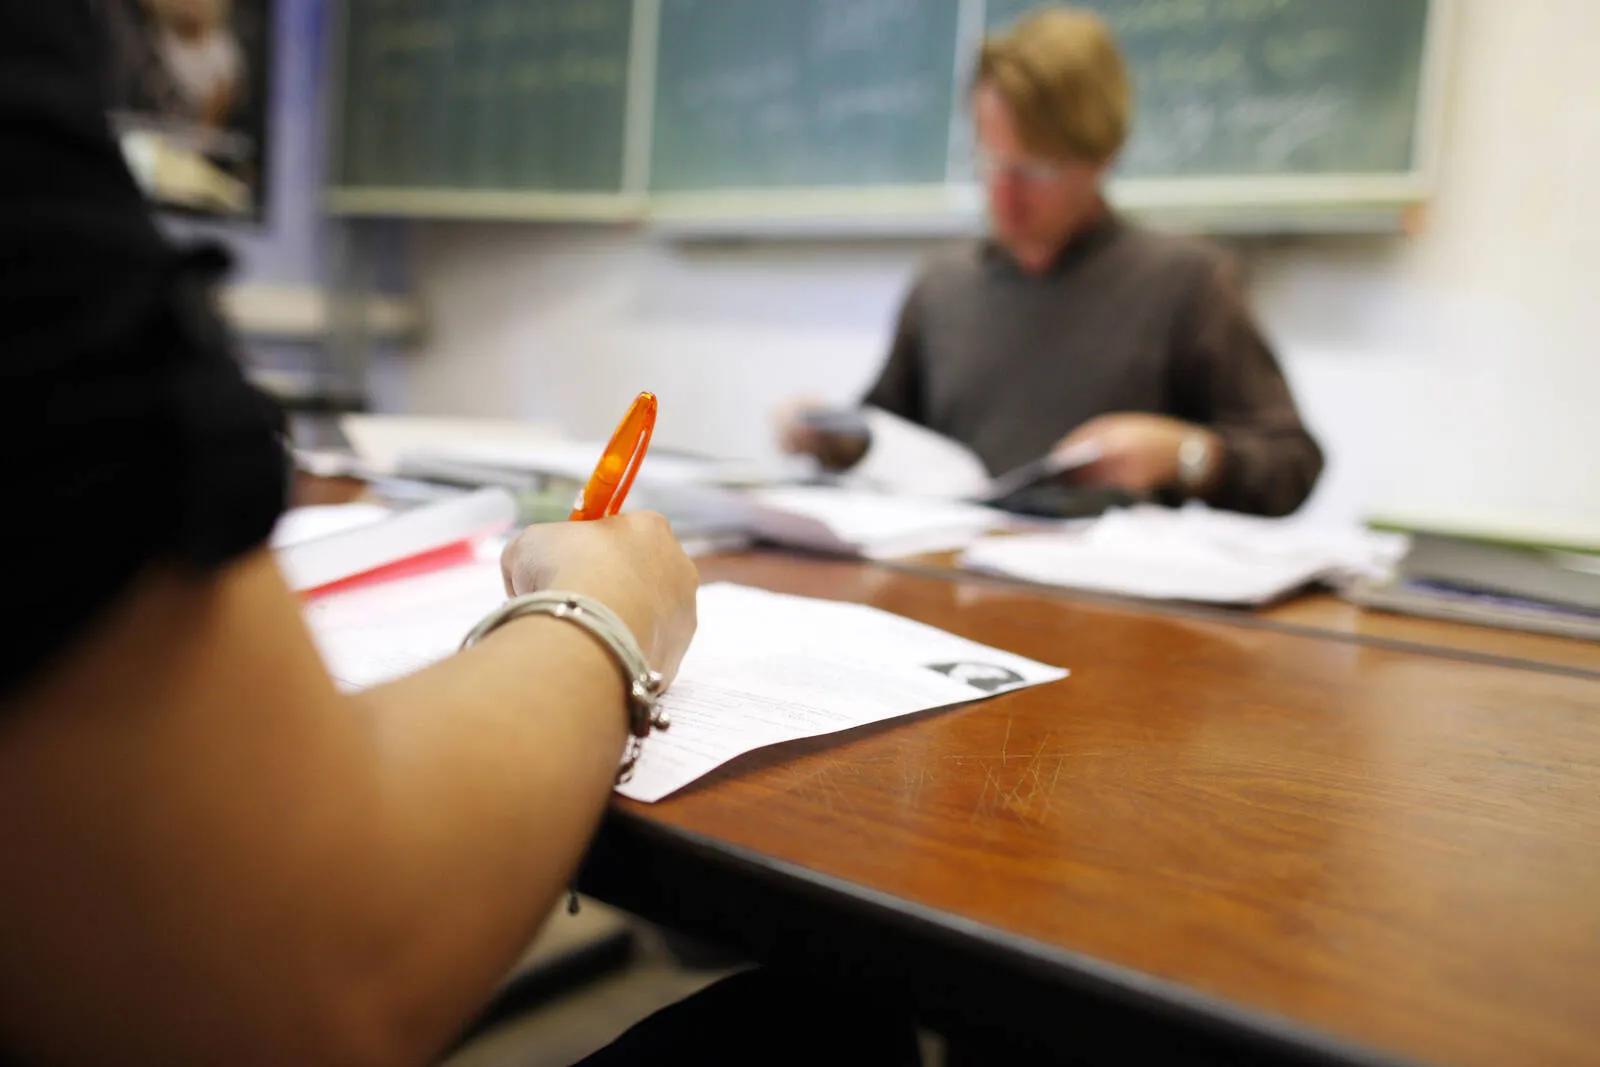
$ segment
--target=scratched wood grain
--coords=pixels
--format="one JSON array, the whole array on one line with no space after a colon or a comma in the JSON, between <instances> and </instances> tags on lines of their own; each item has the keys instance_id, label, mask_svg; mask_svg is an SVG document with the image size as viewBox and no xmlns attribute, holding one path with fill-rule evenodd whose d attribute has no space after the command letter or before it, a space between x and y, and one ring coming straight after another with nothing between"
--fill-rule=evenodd
<instances>
[{"instance_id":1,"label":"scratched wood grain","mask_svg":"<svg viewBox=\"0 0 1600 1067\"><path fill-rule=\"evenodd\" d=\"M749 755L659 805L626 804L628 811L1159 977L1397 1054L1456 1064L1593 1064L1600 1055L1600 682L1046 597L1026 590L907 574L852 563L752 554L706 561L702 574L792 592L866 602L1072 670L1070 679L996 699Z\"/></svg>"}]
</instances>

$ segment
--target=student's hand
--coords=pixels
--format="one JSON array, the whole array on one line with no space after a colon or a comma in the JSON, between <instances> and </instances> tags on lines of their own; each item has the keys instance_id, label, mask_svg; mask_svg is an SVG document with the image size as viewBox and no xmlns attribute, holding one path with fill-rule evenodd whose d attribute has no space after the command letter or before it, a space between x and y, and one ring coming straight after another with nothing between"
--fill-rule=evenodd
<instances>
[{"instance_id":1,"label":"student's hand","mask_svg":"<svg viewBox=\"0 0 1600 1067\"><path fill-rule=\"evenodd\" d=\"M1221 451L1221 443L1215 434L1199 426L1170 417L1143 413L1111 413L1093 418L1076 429L1057 445L1055 452L1091 443L1099 450L1100 458L1075 472L1072 479L1079 484L1111 486L1144 495L1180 483L1180 449L1188 438L1200 435L1209 458L1210 473L1214 474Z\"/></svg>"},{"instance_id":2,"label":"student's hand","mask_svg":"<svg viewBox=\"0 0 1600 1067\"><path fill-rule=\"evenodd\" d=\"M824 467L834 470L845 470L860 461L869 447L870 437L832 433L808 424L806 420L807 415L832 410L832 406L808 397L790 400L775 410L773 417L780 447L785 453L814 456Z\"/></svg>"},{"instance_id":3,"label":"student's hand","mask_svg":"<svg viewBox=\"0 0 1600 1067\"><path fill-rule=\"evenodd\" d=\"M590 595L616 612L634 633L652 667L671 681L696 629L697 570L678 543L664 517L651 512L632 512L603 520L541 524L528 527L505 550L501 563L509 595L556 589Z\"/></svg>"}]
</instances>

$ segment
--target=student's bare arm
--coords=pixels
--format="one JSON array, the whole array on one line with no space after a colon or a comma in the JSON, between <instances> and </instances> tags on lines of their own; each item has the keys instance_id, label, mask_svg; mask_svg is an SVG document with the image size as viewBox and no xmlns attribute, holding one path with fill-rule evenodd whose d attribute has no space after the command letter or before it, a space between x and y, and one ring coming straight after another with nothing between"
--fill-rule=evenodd
<instances>
[{"instance_id":1,"label":"student's bare arm","mask_svg":"<svg viewBox=\"0 0 1600 1067\"><path fill-rule=\"evenodd\" d=\"M422 1063L448 1042L499 980L562 892L607 801L627 722L618 668L593 638L569 623L537 617L511 623L468 652L408 679L351 697L330 683L271 558L262 551L207 579L154 570L0 713L0 1047L53 1062ZM656 662L674 668L693 630L694 571L658 519L630 517L576 530L538 532L507 560L520 588L538 579L602 597L636 629Z\"/></svg>"}]
</instances>

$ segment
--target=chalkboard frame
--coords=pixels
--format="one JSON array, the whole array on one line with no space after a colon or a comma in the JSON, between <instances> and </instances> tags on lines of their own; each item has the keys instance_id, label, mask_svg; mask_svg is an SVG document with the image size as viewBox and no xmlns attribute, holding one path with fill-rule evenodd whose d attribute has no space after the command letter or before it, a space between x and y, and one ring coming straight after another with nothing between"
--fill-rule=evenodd
<instances>
[{"instance_id":1,"label":"chalkboard frame","mask_svg":"<svg viewBox=\"0 0 1600 1067\"><path fill-rule=\"evenodd\" d=\"M649 176L661 0L633 0L624 142L623 187L616 193L329 186L325 203L332 214L355 215L645 223L662 236L679 239L745 237L951 236L978 232L984 224L981 189L960 175L966 115L959 93L951 116L945 181L905 185L726 188L679 192L651 191ZM1177 228L1219 233L1290 232L1391 232L1405 227L1412 211L1437 191L1443 125L1459 0L1429 0L1422 49L1412 166L1390 174L1230 176L1113 179L1108 190L1113 203L1130 214ZM986 0L958 0L957 37L958 86L985 24ZM335 128L331 175L337 175L341 140ZM344 25L342 18L334 57L342 66Z\"/></svg>"}]
</instances>

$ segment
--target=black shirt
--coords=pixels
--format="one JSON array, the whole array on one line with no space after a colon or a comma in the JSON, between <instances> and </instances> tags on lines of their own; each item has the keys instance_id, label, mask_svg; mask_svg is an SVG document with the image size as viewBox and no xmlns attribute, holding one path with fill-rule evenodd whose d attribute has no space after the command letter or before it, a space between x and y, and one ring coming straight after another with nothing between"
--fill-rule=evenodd
<instances>
[{"instance_id":1,"label":"black shirt","mask_svg":"<svg viewBox=\"0 0 1600 1067\"><path fill-rule=\"evenodd\" d=\"M1029 275L993 243L976 244L927 266L905 303L887 364L865 401L927 426L972 448L995 474L1036 459L1082 422L1109 411L1167 414L1212 428L1224 442L1223 467L1210 502L1232 510L1283 515L1307 497L1322 467L1321 451L1304 426L1274 355L1249 315L1227 259L1209 243L1147 231L1109 212L1066 245L1047 271Z\"/></svg>"},{"instance_id":2,"label":"black shirt","mask_svg":"<svg viewBox=\"0 0 1600 1067\"><path fill-rule=\"evenodd\" d=\"M210 289L227 261L218 250L178 250L161 237L109 133L100 86L105 69L98 16L87 0L0 0L0 376L0 453L7 459L5 542L0 571L12 625L0 649L0 693L13 691L56 656L146 568L157 563L203 573L264 542L284 502L286 476L273 405L245 383L211 302Z\"/></svg>"}]
</instances>

